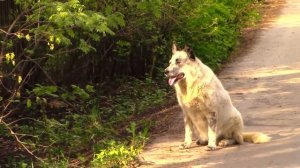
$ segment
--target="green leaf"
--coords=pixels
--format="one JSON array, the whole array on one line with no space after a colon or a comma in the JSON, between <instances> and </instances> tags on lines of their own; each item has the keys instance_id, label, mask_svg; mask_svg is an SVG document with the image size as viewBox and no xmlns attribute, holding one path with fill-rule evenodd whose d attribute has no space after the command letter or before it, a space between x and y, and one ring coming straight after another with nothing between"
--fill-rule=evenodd
<instances>
[{"instance_id":1,"label":"green leaf","mask_svg":"<svg viewBox=\"0 0 300 168\"><path fill-rule=\"evenodd\" d=\"M79 49L85 53L86 54L89 52L92 47L90 47L92 46L88 44L84 39L80 39Z\"/></svg>"},{"instance_id":2,"label":"green leaf","mask_svg":"<svg viewBox=\"0 0 300 168\"><path fill-rule=\"evenodd\" d=\"M70 100L74 101L75 100L75 96L69 93L64 93L60 95L62 96L61 97L65 100Z\"/></svg>"},{"instance_id":3,"label":"green leaf","mask_svg":"<svg viewBox=\"0 0 300 168\"><path fill-rule=\"evenodd\" d=\"M85 100L89 99L90 97L90 95L86 92L85 91L85 90L75 85L71 85L71 86L73 89L72 93L79 96L81 98Z\"/></svg>"},{"instance_id":4,"label":"green leaf","mask_svg":"<svg viewBox=\"0 0 300 168\"><path fill-rule=\"evenodd\" d=\"M33 91L35 95L40 96L44 96L46 95L54 97L59 97L55 94L53 93L56 93L58 88L56 87L58 86L48 86L36 85L38 86L34 88Z\"/></svg>"},{"instance_id":5,"label":"green leaf","mask_svg":"<svg viewBox=\"0 0 300 168\"><path fill-rule=\"evenodd\" d=\"M31 99L27 99L26 104L27 108L30 108L32 106L32 102Z\"/></svg>"},{"instance_id":6,"label":"green leaf","mask_svg":"<svg viewBox=\"0 0 300 168\"><path fill-rule=\"evenodd\" d=\"M84 39L80 39L79 48L80 50L86 54L90 51L92 51L90 50L96 51L96 49L86 41Z\"/></svg>"},{"instance_id":7,"label":"green leaf","mask_svg":"<svg viewBox=\"0 0 300 168\"><path fill-rule=\"evenodd\" d=\"M86 85L85 89L89 92L91 93L95 93L95 91L94 86L90 85Z\"/></svg>"}]
</instances>

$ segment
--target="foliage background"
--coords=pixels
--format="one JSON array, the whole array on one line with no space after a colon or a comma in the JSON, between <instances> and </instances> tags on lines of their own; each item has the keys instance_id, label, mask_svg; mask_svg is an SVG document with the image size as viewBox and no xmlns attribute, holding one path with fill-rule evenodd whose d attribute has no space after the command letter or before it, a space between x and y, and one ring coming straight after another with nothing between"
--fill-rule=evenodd
<instances>
[{"instance_id":1,"label":"foliage background","mask_svg":"<svg viewBox=\"0 0 300 168\"><path fill-rule=\"evenodd\" d=\"M0 101L1 105L0 118L0 145L1 151L0 164L6 167L26 167L33 165L48 167L73 167L87 165L97 167L117 167L132 166L145 142L149 128L155 123L145 120L130 123L135 117L144 113L150 108L162 105L168 101L172 91L166 84L163 74L163 70L167 65L170 54L171 43L175 42L181 47L187 44L191 46L198 57L216 71L235 47L242 29L248 26L252 26L259 17L258 11L260 4L257 0L148 0L141 1L133 0L110 1L106 0L6 0L0 2L1 13L0 18L0 41L1 45L0 62Z\"/></svg>"}]
</instances>

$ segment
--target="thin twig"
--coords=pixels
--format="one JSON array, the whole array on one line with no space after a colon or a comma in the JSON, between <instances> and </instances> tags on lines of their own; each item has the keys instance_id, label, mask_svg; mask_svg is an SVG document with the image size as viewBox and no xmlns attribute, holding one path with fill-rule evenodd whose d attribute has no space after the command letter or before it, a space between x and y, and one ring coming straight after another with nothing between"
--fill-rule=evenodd
<instances>
[{"instance_id":1,"label":"thin twig","mask_svg":"<svg viewBox=\"0 0 300 168\"><path fill-rule=\"evenodd\" d=\"M42 122L40 121L32 118L26 117L25 118L21 118L14 121L8 124L9 125L15 124L16 123L22 120L32 120L36 122Z\"/></svg>"},{"instance_id":2,"label":"thin twig","mask_svg":"<svg viewBox=\"0 0 300 168\"><path fill-rule=\"evenodd\" d=\"M25 143L21 141L15 132L11 129L9 125L2 120L1 123L2 124L9 130L10 134L14 137L18 144L22 146L25 151L36 159L42 162L44 162L42 159L35 155L34 154L34 153L27 148L24 144Z\"/></svg>"},{"instance_id":3,"label":"thin twig","mask_svg":"<svg viewBox=\"0 0 300 168\"><path fill-rule=\"evenodd\" d=\"M9 33L6 31L2 29L0 29L0 32L5 33L3 34L10 35L15 33Z\"/></svg>"},{"instance_id":4,"label":"thin twig","mask_svg":"<svg viewBox=\"0 0 300 168\"><path fill-rule=\"evenodd\" d=\"M19 133L15 133L11 135L23 136L26 136L35 137L35 138L39 136L36 135L24 134ZM25 144L29 144L24 142L23 142Z\"/></svg>"},{"instance_id":5,"label":"thin twig","mask_svg":"<svg viewBox=\"0 0 300 168\"><path fill-rule=\"evenodd\" d=\"M30 9L26 10L25 10L20 13L15 19L10 26L6 32L6 36L5 36L3 41L5 42L7 40L8 36L11 32L15 25L18 21L23 16L28 12L32 10ZM4 49L4 45L1 49L0 58L0 65L3 61Z\"/></svg>"}]
</instances>

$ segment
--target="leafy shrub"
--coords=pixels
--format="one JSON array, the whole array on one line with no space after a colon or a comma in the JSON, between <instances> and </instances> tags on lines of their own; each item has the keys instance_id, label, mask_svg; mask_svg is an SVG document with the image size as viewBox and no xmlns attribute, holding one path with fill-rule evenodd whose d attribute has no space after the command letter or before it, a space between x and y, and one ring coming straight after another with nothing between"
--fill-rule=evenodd
<instances>
[{"instance_id":1,"label":"leafy shrub","mask_svg":"<svg viewBox=\"0 0 300 168\"><path fill-rule=\"evenodd\" d=\"M115 140L114 142L113 140L112 142L108 143L108 147L100 152L99 154L96 154L94 159L92 162L93 167L100 167L98 168L104 167L102 168L111 167L127 167L130 163L130 162L135 160L138 154L138 153L134 148L133 146L128 147L127 145L121 144L116 144Z\"/></svg>"},{"instance_id":2,"label":"leafy shrub","mask_svg":"<svg viewBox=\"0 0 300 168\"><path fill-rule=\"evenodd\" d=\"M130 82L117 89L109 98L101 96L96 90L101 90L101 87L96 89L91 85L87 85L83 88L72 84L70 88L62 88L55 86L45 86L38 84L31 90L27 90L26 95L18 99L23 105L27 112L22 114L21 118L30 120L25 120L13 122L19 126L14 130L26 137L22 139L22 142L27 145L29 149L34 151L47 158L41 166L48 167L66 167L71 164L72 160L78 160L78 164L89 164L89 161L84 158L91 154L87 151L94 151L96 156L92 165L104 165L114 164L123 166L135 160L138 154L145 143L148 131L147 125L141 125L142 123L138 123L140 127L144 127L140 133L137 129L137 124L131 123L130 125L126 124L131 116L140 113L150 107L154 101L157 105L164 103L166 92L163 90L159 91L158 87L149 79L145 82L133 78ZM131 136L122 138L119 134L126 130L119 130L121 125L127 127L127 133ZM0 127L2 134L6 133L5 128ZM151 89L154 92L145 93ZM144 90L146 86L148 89Z\"/></svg>"},{"instance_id":3,"label":"leafy shrub","mask_svg":"<svg viewBox=\"0 0 300 168\"><path fill-rule=\"evenodd\" d=\"M130 145L119 143L113 140L106 143L106 145L105 149L101 149L99 153L95 154L92 164L95 167L104 167L102 168L111 167L127 167L137 161L138 154L139 154L141 150L144 146L144 144L147 139L148 129L146 128L141 132L137 133L136 124L137 123L131 123L129 128L127 128L127 132L131 133L131 138L130 136L131 141Z\"/></svg>"},{"instance_id":4,"label":"leafy shrub","mask_svg":"<svg viewBox=\"0 0 300 168\"><path fill-rule=\"evenodd\" d=\"M189 12L185 15L179 15L179 19L184 21L179 26L178 31L174 31L175 40L182 44L188 44L192 46L197 56L201 58L202 61L207 64L213 69L218 69L220 64L225 60L226 60L230 53L234 48L238 40L242 28L258 20L258 12L252 7L255 1L251 0L234 1L226 0L213 1L207 0L196 6ZM177 9L183 13L186 9Z\"/></svg>"},{"instance_id":5,"label":"leafy shrub","mask_svg":"<svg viewBox=\"0 0 300 168\"><path fill-rule=\"evenodd\" d=\"M128 147L128 145L120 144L116 144L116 142L115 141L111 141L111 142L107 144L108 147L100 152L100 153L95 155L95 157L92 162L93 167L101 168L114 167L127 167L130 163L131 162L135 160L139 153L133 146Z\"/></svg>"}]
</instances>

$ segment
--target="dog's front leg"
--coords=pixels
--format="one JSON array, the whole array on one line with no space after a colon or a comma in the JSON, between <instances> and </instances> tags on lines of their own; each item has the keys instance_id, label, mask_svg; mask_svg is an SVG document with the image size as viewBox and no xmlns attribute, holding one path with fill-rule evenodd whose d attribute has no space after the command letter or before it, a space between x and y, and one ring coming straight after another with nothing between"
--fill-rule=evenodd
<instances>
[{"instance_id":1,"label":"dog's front leg","mask_svg":"<svg viewBox=\"0 0 300 168\"><path fill-rule=\"evenodd\" d=\"M192 141L192 125L193 127L191 119L185 114L184 113L184 117L185 131L185 137L184 144L181 144L179 148L182 149L186 149L191 147Z\"/></svg>"},{"instance_id":2,"label":"dog's front leg","mask_svg":"<svg viewBox=\"0 0 300 168\"><path fill-rule=\"evenodd\" d=\"M211 151L216 150L217 148L217 144L216 146L217 142L216 143L217 139L217 120L215 112L210 112L208 115L207 119L208 123L208 145L206 150Z\"/></svg>"}]
</instances>

